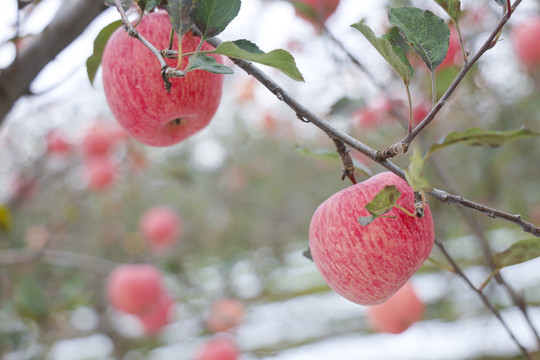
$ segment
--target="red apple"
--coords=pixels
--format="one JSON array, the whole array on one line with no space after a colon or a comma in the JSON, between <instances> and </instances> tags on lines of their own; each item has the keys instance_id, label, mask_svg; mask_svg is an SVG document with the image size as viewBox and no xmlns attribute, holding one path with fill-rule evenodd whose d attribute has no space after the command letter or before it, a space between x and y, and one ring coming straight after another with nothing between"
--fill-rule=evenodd
<instances>
[{"instance_id":1,"label":"red apple","mask_svg":"<svg viewBox=\"0 0 540 360\"><path fill-rule=\"evenodd\" d=\"M393 334L398 334L403 332L411 325L423 317L425 308L424 304L417 296L412 284L409 280L387 300L383 303L369 307L366 314L368 321L374 330L380 332L385 332Z\"/></svg>"},{"instance_id":2,"label":"red apple","mask_svg":"<svg viewBox=\"0 0 540 360\"><path fill-rule=\"evenodd\" d=\"M199 346L196 352L194 359L197 360L235 360L238 358L240 351L238 345L232 337L221 335L219 335L208 340Z\"/></svg>"},{"instance_id":3,"label":"red apple","mask_svg":"<svg viewBox=\"0 0 540 360\"><path fill-rule=\"evenodd\" d=\"M443 69L461 64L462 58L462 54L461 45L458 32L454 26L450 26L450 31L449 46L446 57L440 65L435 69L439 71Z\"/></svg>"},{"instance_id":4,"label":"red apple","mask_svg":"<svg viewBox=\"0 0 540 360\"><path fill-rule=\"evenodd\" d=\"M429 103L425 102L421 102L413 108L413 123L414 125L418 125L429 113L431 111L431 107Z\"/></svg>"},{"instance_id":5,"label":"red apple","mask_svg":"<svg viewBox=\"0 0 540 360\"><path fill-rule=\"evenodd\" d=\"M52 154L65 155L69 153L72 147L70 142L68 141L63 133L57 129L53 129L48 133L46 137L47 145L47 153Z\"/></svg>"},{"instance_id":6,"label":"red apple","mask_svg":"<svg viewBox=\"0 0 540 360\"><path fill-rule=\"evenodd\" d=\"M309 245L314 262L323 277L332 289L350 301L364 305L371 305L384 302L412 276L429 256L434 242L434 227L430 210L426 203L425 214L422 218L409 215L395 207L365 227L360 224L358 218L370 215L365 207L385 185L395 185L402 195L396 203L414 214L414 191L402 178L390 172L383 172L371 177L367 180L347 188L333 195L317 208L312 218L309 230Z\"/></svg>"},{"instance_id":7,"label":"red apple","mask_svg":"<svg viewBox=\"0 0 540 360\"><path fill-rule=\"evenodd\" d=\"M296 14L302 18L310 22L318 28L335 12L339 4L340 0L292 0L293 4L295 4ZM304 11L302 10L307 9Z\"/></svg>"},{"instance_id":8,"label":"red apple","mask_svg":"<svg viewBox=\"0 0 540 360\"><path fill-rule=\"evenodd\" d=\"M512 31L511 37L516 54L519 60L524 66L528 70L532 69L540 65L540 45L539 41L540 33L540 16L536 16L530 18L523 22L516 25Z\"/></svg>"},{"instance_id":9,"label":"red apple","mask_svg":"<svg viewBox=\"0 0 540 360\"><path fill-rule=\"evenodd\" d=\"M142 323L146 332L146 333L154 335L159 333L163 327L170 323L171 319L171 311L174 305L174 300L171 295L167 292L163 292L159 298L157 303L147 312L142 314L137 315L139 319Z\"/></svg>"},{"instance_id":10,"label":"red apple","mask_svg":"<svg viewBox=\"0 0 540 360\"><path fill-rule=\"evenodd\" d=\"M181 231L181 219L178 213L172 208L165 206L156 206L150 208L144 213L139 222L139 228L146 241L152 245L157 247L168 246L175 242L179 238Z\"/></svg>"},{"instance_id":11,"label":"red apple","mask_svg":"<svg viewBox=\"0 0 540 360\"><path fill-rule=\"evenodd\" d=\"M104 90L109 105L116 119L134 138L147 145L164 147L176 144L204 128L214 116L220 101L222 90L223 75L214 74L200 70L189 72L185 77L169 79L172 84L171 93L166 92L161 73L161 66L155 55L139 41L130 37L123 28L119 28L110 37L104 51L102 61L102 73ZM137 31L158 49L168 49L171 26L167 12L160 11L145 15L137 27ZM182 51L185 53L194 51L201 40L189 32L182 39ZM168 66L176 66L177 59L167 59ZM204 44L201 50L213 50L210 45ZM184 69L188 61L185 57L180 68ZM176 51L178 42L175 35L173 42ZM222 56L214 56L218 62L223 62Z\"/></svg>"},{"instance_id":12,"label":"red apple","mask_svg":"<svg viewBox=\"0 0 540 360\"><path fill-rule=\"evenodd\" d=\"M91 158L86 161L85 168L85 176L87 181L87 185L90 190L97 191L102 191L108 189L114 182L118 170L116 166L109 157L104 156L100 157Z\"/></svg>"},{"instance_id":13,"label":"red apple","mask_svg":"<svg viewBox=\"0 0 540 360\"><path fill-rule=\"evenodd\" d=\"M163 293L162 274L159 269L150 264L124 264L116 267L109 275L106 288L109 301L114 308L118 310L126 313L139 315L147 313L155 307Z\"/></svg>"},{"instance_id":14,"label":"red apple","mask_svg":"<svg viewBox=\"0 0 540 360\"><path fill-rule=\"evenodd\" d=\"M108 155L121 138L121 129L111 124L97 123L88 129L82 141L82 149L85 156L92 157Z\"/></svg>"},{"instance_id":15,"label":"red apple","mask_svg":"<svg viewBox=\"0 0 540 360\"><path fill-rule=\"evenodd\" d=\"M208 329L213 332L223 332L233 328L243 323L245 314L245 307L243 303L238 300L231 298L224 298L214 302L211 307L206 322Z\"/></svg>"}]
</instances>

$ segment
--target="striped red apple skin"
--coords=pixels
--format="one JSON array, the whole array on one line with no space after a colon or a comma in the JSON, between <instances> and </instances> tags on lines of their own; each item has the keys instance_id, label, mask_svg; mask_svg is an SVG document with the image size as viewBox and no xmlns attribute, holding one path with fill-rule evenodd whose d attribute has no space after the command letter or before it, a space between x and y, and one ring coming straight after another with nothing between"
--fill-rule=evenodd
<instances>
[{"instance_id":1,"label":"striped red apple skin","mask_svg":"<svg viewBox=\"0 0 540 360\"><path fill-rule=\"evenodd\" d=\"M331 288L340 295L353 302L364 305L372 305L384 302L404 284L419 268L430 254L434 241L434 226L429 206L425 205L425 215L421 218L411 216L394 207L382 217L376 219L367 226L360 225L357 218L370 215L364 208L385 185L395 185L402 195L396 203L410 212L414 212L414 191L403 179L390 172L382 172L365 181L349 187L331 196L317 208L312 218L309 231L309 244L312 257L320 273Z\"/></svg>"},{"instance_id":2,"label":"striped red apple skin","mask_svg":"<svg viewBox=\"0 0 540 360\"><path fill-rule=\"evenodd\" d=\"M102 61L102 75L104 92L110 108L115 118L130 135L142 143L151 146L162 147L174 145L197 133L208 125L218 109L222 93L223 75L200 70L191 71L184 78L170 78L171 91L167 94L161 72L161 66L156 56L138 40L130 37L124 28L119 28L110 37L104 50ZM159 11L146 14L135 29L158 49L168 49L171 30L171 24L167 12ZM182 51L186 53L194 51L201 40L189 31L182 39ZM164 59L171 68L177 65L178 59ZM214 49L205 42L200 50L207 51ZM178 50L178 40L175 34L173 44L173 50ZM184 70L189 60L185 56L180 67ZM213 55L218 62L223 62L222 55Z\"/></svg>"}]
</instances>

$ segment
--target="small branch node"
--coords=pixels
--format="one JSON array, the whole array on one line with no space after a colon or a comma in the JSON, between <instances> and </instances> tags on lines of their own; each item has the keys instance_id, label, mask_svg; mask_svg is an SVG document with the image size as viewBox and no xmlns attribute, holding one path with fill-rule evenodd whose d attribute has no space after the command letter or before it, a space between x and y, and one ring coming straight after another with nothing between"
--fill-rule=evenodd
<instances>
[{"instance_id":1,"label":"small branch node","mask_svg":"<svg viewBox=\"0 0 540 360\"><path fill-rule=\"evenodd\" d=\"M127 29L127 32L129 36L134 38L138 38L139 35L137 30L135 28L131 27Z\"/></svg>"},{"instance_id":2,"label":"small branch node","mask_svg":"<svg viewBox=\"0 0 540 360\"><path fill-rule=\"evenodd\" d=\"M346 177L350 179L353 184L356 184L357 182L354 175L355 169L353 161L350 155L350 152L343 141L335 138L331 138L335 145L336 145L336 149L338 153L343 166L343 170L341 180L343 181Z\"/></svg>"},{"instance_id":3,"label":"small branch node","mask_svg":"<svg viewBox=\"0 0 540 360\"><path fill-rule=\"evenodd\" d=\"M302 115L298 113L296 115L299 120L305 123L310 123L310 122L307 118Z\"/></svg>"}]
</instances>

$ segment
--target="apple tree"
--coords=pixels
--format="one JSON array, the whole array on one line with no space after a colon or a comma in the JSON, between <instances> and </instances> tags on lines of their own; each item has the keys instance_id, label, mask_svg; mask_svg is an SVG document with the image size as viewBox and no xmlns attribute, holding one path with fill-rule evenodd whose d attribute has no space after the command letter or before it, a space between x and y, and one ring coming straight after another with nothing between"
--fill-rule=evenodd
<instances>
[{"instance_id":1,"label":"apple tree","mask_svg":"<svg viewBox=\"0 0 540 360\"><path fill-rule=\"evenodd\" d=\"M533 359L539 354L537 265L540 254L539 127L540 101L540 5L532 0L487 0L470 4L457 0L360 2L340 0L121 0L61 2L47 24L35 33L29 31L42 7L53 6L51 0L12 1L15 18L0 47L0 99L0 287L0 354L6 359L60 358L69 344L89 344L83 358L156 358L165 353L180 359L256 359L298 350L300 354L330 337L389 333L389 343L410 331L444 337L444 327L429 324L460 324L464 317L493 320L499 330L494 341L506 347L477 347L454 358ZM84 58L84 86L73 74L46 91L36 91L35 83L66 49L82 39L93 49ZM290 317L293 301L320 300L310 311L314 320L299 315L300 333L274 331L282 308ZM265 34L286 49L262 46L256 33ZM73 86L53 100L44 100L59 86ZM250 31L233 29L242 17L248 22ZM345 315L332 317L335 308L345 308ZM335 345L331 358L345 357ZM98 23L91 40L84 35ZM399 350L403 358L419 358Z\"/></svg>"}]
</instances>

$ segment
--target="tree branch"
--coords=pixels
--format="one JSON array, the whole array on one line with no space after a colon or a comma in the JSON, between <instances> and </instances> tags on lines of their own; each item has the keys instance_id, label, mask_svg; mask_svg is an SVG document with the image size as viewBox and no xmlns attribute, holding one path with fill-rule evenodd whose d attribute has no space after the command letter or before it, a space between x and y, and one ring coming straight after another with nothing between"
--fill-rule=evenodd
<instances>
[{"instance_id":1,"label":"tree branch","mask_svg":"<svg viewBox=\"0 0 540 360\"><path fill-rule=\"evenodd\" d=\"M96 17L106 9L103 1L71 0L63 3L53 19L40 34L33 36L27 45L20 50L11 64L0 72L0 126L16 101L22 96L31 94L30 89L30 84L46 65L50 62L64 49L77 38Z\"/></svg>"},{"instance_id":2,"label":"tree branch","mask_svg":"<svg viewBox=\"0 0 540 360\"><path fill-rule=\"evenodd\" d=\"M527 350L519 341L512 332L499 312L491 303L487 297L478 289L472 283L459 266L453 259L447 251L443 244L439 239L435 239L435 243L439 248L450 264L454 270L453 272L463 279L466 283L478 296L482 302L493 314L496 317L507 332L512 340L520 350L527 360L532 360Z\"/></svg>"}]
</instances>

